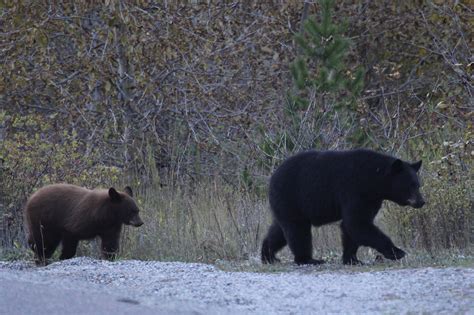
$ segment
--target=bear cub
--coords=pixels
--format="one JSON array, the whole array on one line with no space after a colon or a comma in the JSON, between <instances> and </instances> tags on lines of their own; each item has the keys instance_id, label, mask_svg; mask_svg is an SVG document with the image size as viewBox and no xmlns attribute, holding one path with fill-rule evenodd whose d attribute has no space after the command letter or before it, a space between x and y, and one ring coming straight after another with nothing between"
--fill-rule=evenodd
<instances>
[{"instance_id":1,"label":"bear cub","mask_svg":"<svg viewBox=\"0 0 474 315\"><path fill-rule=\"evenodd\" d=\"M403 206L422 207L425 202L419 191L420 183L417 174L423 162L409 163L391 156L364 149L347 151L306 151L289 158L280 165L270 179L269 190L269 201L273 217L273 221L263 242L261 250L262 263L272 263L279 261L275 254L288 244L296 264L318 264L324 261L312 258L312 242L311 227L341 221L342 243L343 251L342 260L344 264L359 264L356 254L359 246L370 246L389 259L396 260L405 256L405 252L394 245L390 238L374 225L374 219L381 207L383 201L388 200Z\"/></svg>"},{"instance_id":2,"label":"bear cub","mask_svg":"<svg viewBox=\"0 0 474 315\"><path fill-rule=\"evenodd\" d=\"M60 243L62 244L61 260L71 258L75 256L78 243L81 240L91 239L97 236L101 238L102 257L106 259L114 259L119 246L120 235L123 224L140 227L143 223L139 215L139 210L134 200L131 188L127 186L122 193L112 188L106 190L102 189L92 190L69 184L55 184L43 187L30 196L24 210L28 243L31 249L35 252L37 264L46 264L46 260L50 258Z\"/></svg>"}]
</instances>

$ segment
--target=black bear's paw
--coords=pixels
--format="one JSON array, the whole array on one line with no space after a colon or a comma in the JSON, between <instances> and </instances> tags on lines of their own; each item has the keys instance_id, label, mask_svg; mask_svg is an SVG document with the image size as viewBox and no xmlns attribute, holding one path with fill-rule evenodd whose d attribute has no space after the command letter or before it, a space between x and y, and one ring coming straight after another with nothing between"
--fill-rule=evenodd
<instances>
[{"instance_id":1,"label":"black bear's paw","mask_svg":"<svg viewBox=\"0 0 474 315\"><path fill-rule=\"evenodd\" d=\"M34 261L36 266L39 267L44 267L48 265L49 263L50 262L46 259L35 259L35 261Z\"/></svg>"},{"instance_id":2,"label":"black bear's paw","mask_svg":"<svg viewBox=\"0 0 474 315\"><path fill-rule=\"evenodd\" d=\"M347 258L343 257L343 264L346 265L362 265L365 264L361 261L357 259L358 258L354 256Z\"/></svg>"},{"instance_id":3,"label":"black bear's paw","mask_svg":"<svg viewBox=\"0 0 474 315\"><path fill-rule=\"evenodd\" d=\"M397 260L402 258L406 256L406 253L402 250L396 247L392 247L391 249L384 253L383 254L385 258L393 260Z\"/></svg>"},{"instance_id":4,"label":"black bear's paw","mask_svg":"<svg viewBox=\"0 0 474 315\"><path fill-rule=\"evenodd\" d=\"M274 255L265 255L267 256L262 256L261 259L263 264L269 264L280 263L280 259L276 258L276 256Z\"/></svg>"},{"instance_id":5,"label":"black bear's paw","mask_svg":"<svg viewBox=\"0 0 474 315\"><path fill-rule=\"evenodd\" d=\"M324 260L320 260L311 258L309 259L295 259L295 263L298 265L317 265L324 264L325 262Z\"/></svg>"}]
</instances>

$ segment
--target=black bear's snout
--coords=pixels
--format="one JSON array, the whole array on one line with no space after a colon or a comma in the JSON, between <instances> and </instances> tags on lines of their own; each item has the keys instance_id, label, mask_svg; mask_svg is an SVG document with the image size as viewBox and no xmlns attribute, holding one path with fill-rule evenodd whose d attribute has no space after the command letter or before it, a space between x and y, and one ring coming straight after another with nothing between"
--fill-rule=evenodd
<instances>
[{"instance_id":1,"label":"black bear's snout","mask_svg":"<svg viewBox=\"0 0 474 315\"><path fill-rule=\"evenodd\" d=\"M417 209L423 207L423 206L425 203L424 199L420 196L419 198L414 199L410 199L407 201L408 205L412 206L412 207Z\"/></svg>"},{"instance_id":2,"label":"black bear's snout","mask_svg":"<svg viewBox=\"0 0 474 315\"><path fill-rule=\"evenodd\" d=\"M419 208L423 207L423 206L425 203L426 202L422 199L420 199L416 201L413 205L414 208Z\"/></svg>"},{"instance_id":3,"label":"black bear's snout","mask_svg":"<svg viewBox=\"0 0 474 315\"><path fill-rule=\"evenodd\" d=\"M425 201L423 197L419 191L417 191L412 194L412 196L407 201L407 205L409 205L414 208L422 208L425 203Z\"/></svg>"}]
</instances>

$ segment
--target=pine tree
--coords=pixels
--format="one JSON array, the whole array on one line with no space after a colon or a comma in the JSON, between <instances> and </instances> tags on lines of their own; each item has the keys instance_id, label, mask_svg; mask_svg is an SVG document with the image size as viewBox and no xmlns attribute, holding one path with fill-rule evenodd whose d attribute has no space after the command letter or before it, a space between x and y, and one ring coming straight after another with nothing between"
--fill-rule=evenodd
<instances>
[{"instance_id":1,"label":"pine tree","mask_svg":"<svg viewBox=\"0 0 474 315\"><path fill-rule=\"evenodd\" d=\"M261 162L264 167L272 168L277 162L292 153L311 148L324 149L335 145L336 141L344 146L351 145L362 145L366 140L364 133L357 120L356 104L357 98L363 87L363 79L364 71L360 68L352 73L350 68L346 66L345 61L351 43L344 35L346 24L339 25L334 22L332 16L334 4L334 0L320 0L321 8L320 21L314 17L309 17L304 23L301 33L295 35L295 41L298 46L299 55L289 67L294 80L295 88L288 95L285 111L285 118L289 120L283 124L281 130L274 135L268 134L263 127L261 131L263 139L259 146L264 155Z\"/></svg>"},{"instance_id":2,"label":"pine tree","mask_svg":"<svg viewBox=\"0 0 474 315\"><path fill-rule=\"evenodd\" d=\"M344 35L346 24L338 25L334 23L332 15L334 4L334 0L320 0L321 8L321 17L319 22L313 17L308 18L304 23L303 31L295 36L295 40L299 47L301 52L295 62L291 64L290 68L298 93L292 97L298 108L303 109L307 107L309 100L300 95L312 89L320 96L319 99L330 100L338 103L336 108L340 108L341 105L347 105L351 110L354 104L354 100L361 92L363 85L363 71L360 67L354 74L349 73L349 69L346 66L344 60L348 52L350 42Z\"/></svg>"}]
</instances>

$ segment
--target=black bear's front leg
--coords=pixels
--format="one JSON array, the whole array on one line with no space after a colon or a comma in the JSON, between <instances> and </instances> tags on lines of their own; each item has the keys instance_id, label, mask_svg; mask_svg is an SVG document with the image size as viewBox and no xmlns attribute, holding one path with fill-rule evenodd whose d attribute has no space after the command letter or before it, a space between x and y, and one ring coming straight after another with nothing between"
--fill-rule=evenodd
<instances>
[{"instance_id":1,"label":"black bear's front leg","mask_svg":"<svg viewBox=\"0 0 474 315\"><path fill-rule=\"evenodd\" d=\"M385 257L392 260L401 259L406 255L404 251L395 246L388 236L387 236L370 221L356 220L348 218L344 218L342 224L343 228L354 241L358 244L371 247L382 253Z\"/></svg>"},{"instance_id":2,"label":"black bear's front leg","mask_svg":"<svg viewBox=\"0 0 474 315\"><path fill-rule=\"evenodd\" d=\"M306 264L320 264L325 262L322 260L317 260L312 258L312 246L311 223L308 221L297 221L293 222L286 222L282 224L282 228L284 232L285 237L291 250L294 255L294 259L295 263L299 265Z\"/></svg>"},{"instance_id":3,"label":"black bear's front leg","mask_svg":"<svg viewBox=\"0 0 474 315\"><path fill-rule=\"evenodd\" d=\"M359 247L359 245L349 236L342 223L341 226L342 235L343 255L343 264L353 265L362 264L362 262L357 259L357 251Z\"/></svg>"}]
</instances>

